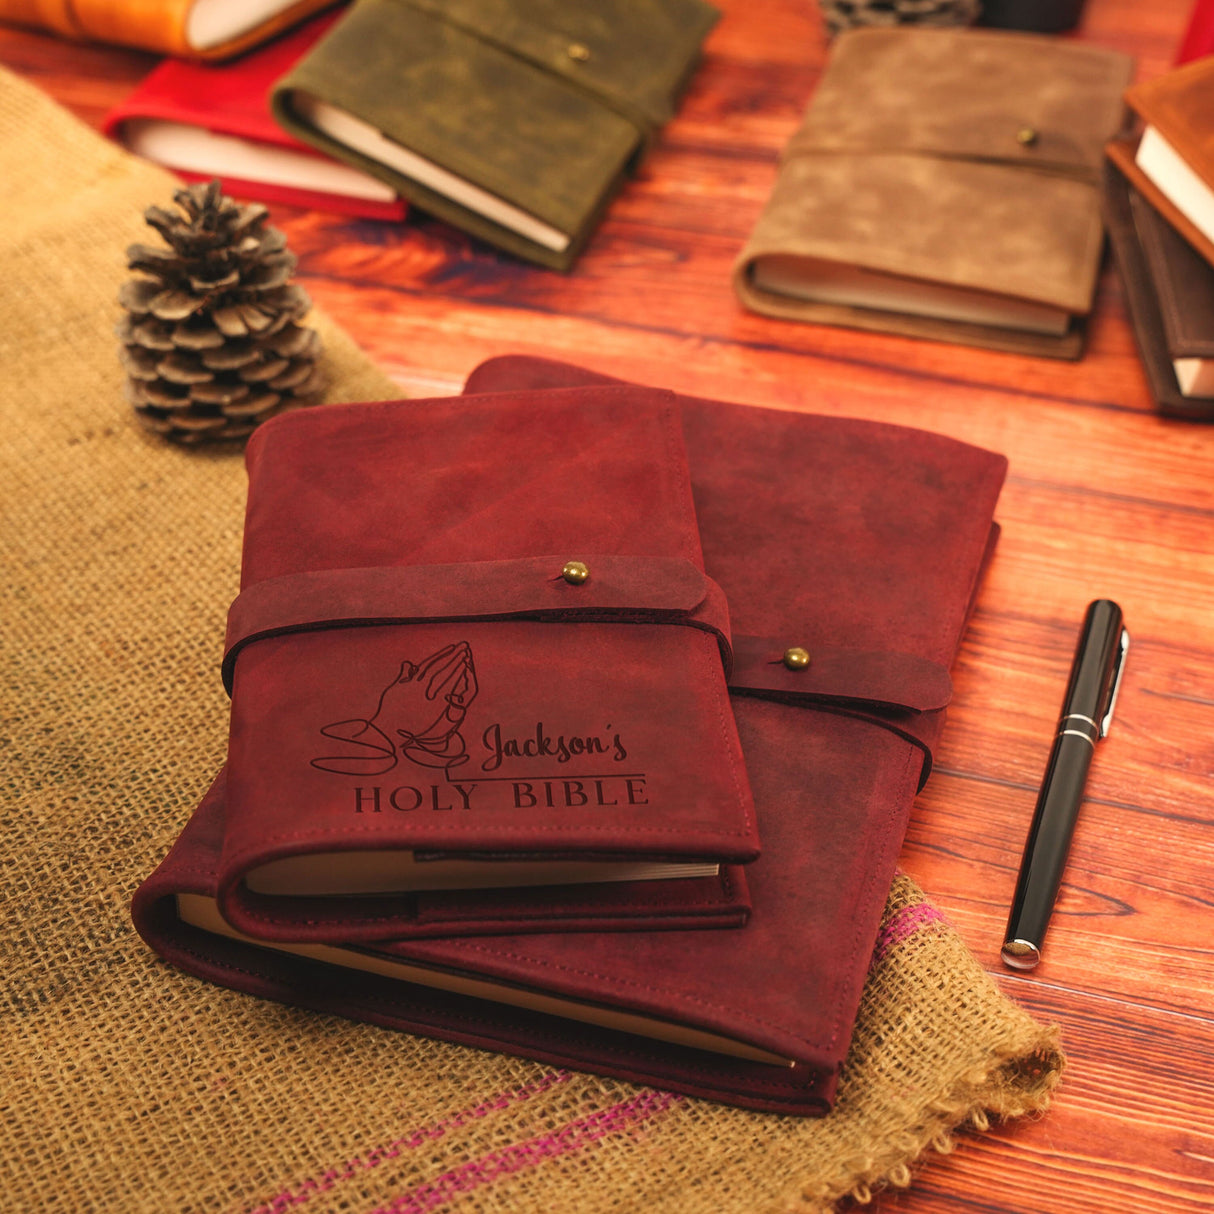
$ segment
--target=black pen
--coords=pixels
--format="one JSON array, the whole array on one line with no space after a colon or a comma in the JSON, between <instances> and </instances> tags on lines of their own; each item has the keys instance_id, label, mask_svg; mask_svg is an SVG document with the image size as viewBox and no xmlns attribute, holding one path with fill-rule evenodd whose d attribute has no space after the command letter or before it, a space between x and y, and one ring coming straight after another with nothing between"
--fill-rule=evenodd
<instances>
[{"instance_id":1,"label":"black pen","mask_svg":"<svg viewBox=\"0 0 1214 1214\"><path fill-rule=\"evenodd\" d=\"M1060 886L1096 742L1108 734L1129 642L1119 605L1103 598L1089 604L1075 655L1057 732L1039 794L1024 851L1001 955L1005 965L1020 970L1033 969L1041 958L1041 947Z\"/></svg>"}]
</instances>

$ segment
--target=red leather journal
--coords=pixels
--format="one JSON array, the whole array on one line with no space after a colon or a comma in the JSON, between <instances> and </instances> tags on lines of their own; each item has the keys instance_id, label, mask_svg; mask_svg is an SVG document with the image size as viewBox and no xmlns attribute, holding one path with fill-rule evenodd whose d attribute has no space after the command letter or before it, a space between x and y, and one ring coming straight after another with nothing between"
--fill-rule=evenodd
<instances>
[{"instance_id":1,"label":"red leather journal","mask_svg":"<svg viewBox=\"0 0 1214 1214\"><path fill-rule=\"evenodd\" d=\"M202 808L168 858L137 894L133 914L144 939L176 965L215 981L269 997L443 1038L588 1069L756 1109L819 1115L830 1108L906 821L950 694L948 674L993 538L992 513L1006 467L1002 457L935 435L899 427L682 399L681 409L706 565L730 595L735 655L731 697L759 814L764 854L746 869L753 910L747 927L726 931L558 934L376 943L371 954L378 973L348 972L351 964L366 965L367 950L344 949L322 961L231 938L206 912L216 891L216 806ZM475 371L468 390L559 386L594 378L574 369L530 359L503 359ZM794 646L808 650L809 663L789 670L782 658ZM488 985L439 990L432 983L454 976ZM559 1001L520 1008L517 991ZM554 397L532 392L537 414Z\"/></svg>"},{"instance_id":2,"label":"red leather journal","mask_svg":"<svg viewBox=\"0 0 1214 1214\"><path fill-rule=\"evenodd\" d=\"M417 926L419 896L433 909L461 889L577 885L576 899L547 905L548 916L590 914L593 883L661 879L673 891L669 901L717 913L737 875L716 870L752 860L759 851L752 804L727 694L728 626L723 596L703 571L677 406L671 393L612 385L537 395L529 392L300 410L260 427L247 446L249 482L240 594L230 610L224 673L232 698L220 901L230 921L254 935L282 939L372 939ZM622 912L619 893L600 895L612 915ZM722 891L704 904L703 881Z\"/></svg>"},{"instance_id":3,"label":"red leather journal","mask_svg":"<svg viewBox=\"0 0 1214 1214\"><path fill-rule=\"evenodd\" d=\"M408 206L393 190L371 176L320 153L284 132L270 114L268 96L271 85L310 50L340 15L340 11L326 13L235 60L219 64L167 58L145 78L135 91L105 116L103 132L136 153L165 165L191 181L221 177L226 192L238 197L376 219L401 220Z\"/></svg>"}]
</instances>

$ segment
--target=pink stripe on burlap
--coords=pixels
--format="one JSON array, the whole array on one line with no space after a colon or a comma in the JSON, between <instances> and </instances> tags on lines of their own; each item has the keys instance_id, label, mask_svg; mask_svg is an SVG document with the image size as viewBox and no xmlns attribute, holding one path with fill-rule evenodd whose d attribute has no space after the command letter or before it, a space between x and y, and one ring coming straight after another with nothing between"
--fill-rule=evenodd
<instances>
[{"instance_id":1,"label":"pink stripe on burlap","mask_svg":"<svg viewBox=\"0 0 1214 1214\"><path fill-rule=\"evenodd\" d=\"M509 1090L458 1113L447 1119L421 1128L348 1161L344 1165L302 1182L292 1190L286 1190L251 1210L249 1214L281 1214L346 1181L408 1151L437 1140L469 1123L537 1095L570 1078L570 1073L562 1070L549 1072L533 1083Z\"/></svg>"},{"instance_id":2,"label":"pink stripe on burlap","mask_svg":"<svg viewBox=\"0 0 1214 1214\"><path fill-rule=\"evenodd\" d=\"M926 901L904 907L894 913L882 928L876 943L870 968L874 968L884 960L890 950L921 929L936 924L943 924L945 920L943 915Z\"/></svg>"},{"instance_id":3,"label":"pink stripe on burlap","mask_svg":"<svg viewBox=\"0 0 1214 1214\"><path fill-rule=\"evenodd\" d=\"M451 1170L406 1192L386 1206L378 1207L371 1214L426 1214L467 1193L559 1157L576 1152L622 1129L658 1117L673 1105L684 1103L684 1098L676 1094L646 1089L633 1098L569 1123L556 1132L511 1145Z\"/></svg>"}]
</instances>

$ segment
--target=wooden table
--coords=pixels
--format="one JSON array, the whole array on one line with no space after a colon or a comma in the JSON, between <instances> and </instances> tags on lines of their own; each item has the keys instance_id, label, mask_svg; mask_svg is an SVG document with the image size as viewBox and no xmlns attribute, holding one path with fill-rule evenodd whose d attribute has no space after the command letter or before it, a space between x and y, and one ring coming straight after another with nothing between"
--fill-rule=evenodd
<instances>
[{"instance_id":1,"label":"wooden table","mask_svg":"<svg viewBox=\"0 0 1214 1214\"><path fill-rule=\"evenodd\" d=\"M768 320L742 311L729 289L729 268L772 186L780 148L795 128L827 55L821 20L811 0L715 0L726 11L683 106L568 278L516 263L420 215L400 227L277 208L308 289L411 394L452 394L481 359L506 352L537 353L700 395L920 426L1007 453L1012 468L997 512L1004 532L955 674L956 696L936 769L916 808L901 862L952 920L1007 993L1040 1016L1061 1023L1071 1064L1053 1110L1045 1119L963 1139L958 1151L925 1167L909 1193L882 1195L874 1211L1169 1212L1211 1209L1214 1190L1214 428L1160 419L1152 410L1114 269L1103 272L1086 357L1073 364ZM1117 599L1134 639L1113 731L1099 748L1044 963L1029 977L1004 971L997 957L1020 854L1051 739L1080 618L1093 597ZM155 62L139 52L73 45L17 29L0 29L0 58L94 125ZM1156 76L1172 63L1191 0L1089 0L1079 39L1137 55L1140 78Z\"/></svg>"}]
</instances>

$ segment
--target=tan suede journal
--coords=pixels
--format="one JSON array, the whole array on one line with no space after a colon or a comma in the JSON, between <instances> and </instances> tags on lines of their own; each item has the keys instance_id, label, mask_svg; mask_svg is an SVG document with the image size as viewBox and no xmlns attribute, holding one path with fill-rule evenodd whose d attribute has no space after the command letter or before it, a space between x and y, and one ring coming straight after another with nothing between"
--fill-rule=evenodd
<instances>
[{"instance_id":1,"label":"tan suede journal","mask_svg":"<svg viewBox=\"0 0 1214 1214\"><path fill-rule=\"evenodd\" d=\"M735 268L734 287L745 306L769 315L1065 358L1079 357L1103 244L1098 186L1103 144L1121 125L1132 60L1120 53L1039 36L974 30L863 28L841 34L804 120L785 151L777 184Z\"/></svg>"}]
</instances>

